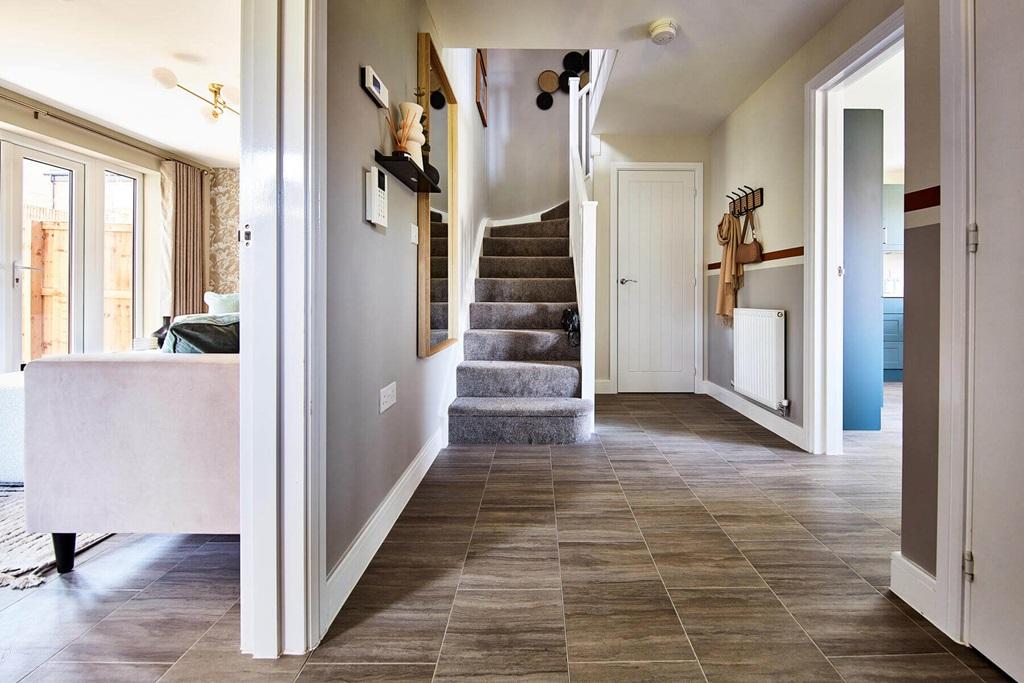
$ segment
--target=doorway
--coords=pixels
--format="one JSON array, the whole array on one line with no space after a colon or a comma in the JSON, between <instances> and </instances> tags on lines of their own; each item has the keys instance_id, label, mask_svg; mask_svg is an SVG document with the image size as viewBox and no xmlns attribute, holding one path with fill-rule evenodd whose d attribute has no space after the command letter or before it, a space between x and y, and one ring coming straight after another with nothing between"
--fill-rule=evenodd
<instances>
[{"instance_id":1,"label":"doorway","mask_svg":"<svg viewBox=\"0 0 1024 683\"><path fill-rule=\"evenodd\" d=\"M703 367L701 309L703 279L697 277L703 252L701 241L702 191L702 164L674 163L625 163L612 166L611 249L612 376L616 378L617 391L691 393L697 390L697 370Z\"/></svg>"}]
</instances>

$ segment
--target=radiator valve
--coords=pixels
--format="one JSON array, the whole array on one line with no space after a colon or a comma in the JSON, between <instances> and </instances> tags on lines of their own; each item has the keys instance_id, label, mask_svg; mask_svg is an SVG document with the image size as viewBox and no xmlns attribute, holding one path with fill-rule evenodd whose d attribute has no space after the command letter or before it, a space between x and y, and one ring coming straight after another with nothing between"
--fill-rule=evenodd
<instances>
[{"instance_id":1,"label":"radiator valve","mask_svg":"<svg viewBox=\"0 0 1024 683\"><path fill-rule=\"evenodd\" d=\"M776 410L780 416L784 417L788 417L790 414L790 403L788 399L784 399L777 405Z\"/></svg>"}]
</instances>

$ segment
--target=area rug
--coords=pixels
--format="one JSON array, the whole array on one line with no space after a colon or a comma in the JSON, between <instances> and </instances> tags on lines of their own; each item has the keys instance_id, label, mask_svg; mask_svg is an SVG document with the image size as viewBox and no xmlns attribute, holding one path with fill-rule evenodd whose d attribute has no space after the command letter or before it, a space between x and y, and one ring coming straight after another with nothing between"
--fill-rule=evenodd
<instances>
[{"instance_id":1,"label":"area rug","mask_svg":"<svg viewBox=\"0 0 1024 683\"><path fill-rule=\"evenodd\" d=\"M8 585L16 589L30 588L42 584L45 580L42 575L56 565L50 535L29 533L25 529L24 489L20 486L0 485L0 587ZM107 538L112 534L79 534L77 538L76 551L81 552Z\"/></svg>"}]
</instances>

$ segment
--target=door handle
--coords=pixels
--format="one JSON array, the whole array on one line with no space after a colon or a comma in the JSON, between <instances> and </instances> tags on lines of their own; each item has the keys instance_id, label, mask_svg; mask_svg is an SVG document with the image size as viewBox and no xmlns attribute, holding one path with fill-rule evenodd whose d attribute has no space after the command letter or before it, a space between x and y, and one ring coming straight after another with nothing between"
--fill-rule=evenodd
<instances>
[{"instance_id":1,"label":"door handle","mask_svg":"<svg viewBox=\"0 0 1024 683\"><path fill-rule=\"evenodd\" d=\"M621 278L619 281L620 285L624 285L631 282L633 283L637 283L638 281L634 279Z\"/></svg>"},{"instance_id":2,"label":"door handle","mask_svg":"<svg viewBox=\"0 0 1024 683\"><path fill-rule=\"evenodd\" d=\"M18 287L21 283L21 278L19 271L25 270L42 272L43 268L22 265L15 261L16 262L12 262L12 267L13 285Z\"/></svg>"}]
</instances>

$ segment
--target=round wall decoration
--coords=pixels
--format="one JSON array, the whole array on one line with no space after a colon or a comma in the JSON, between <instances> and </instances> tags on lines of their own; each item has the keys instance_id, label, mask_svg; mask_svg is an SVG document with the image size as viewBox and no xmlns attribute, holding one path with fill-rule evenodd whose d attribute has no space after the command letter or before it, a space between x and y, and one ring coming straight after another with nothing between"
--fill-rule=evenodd
<instances>
[{"instance_id":1,"label":"round wall decoration","mask_svg":"<svg viewBox=\"0 0 1024 683\"><path fill-rule=\"evenodd\" d=\"M575 72L577 74L584 70L584 65L585 63L583 55L577 51L569 51L563 58L562 63L564 70Z\"/></svg>"},{"instance_id":2,"label":"round wall decoration","mask_svg":"<svg viewBox=\"0 0 1024 683\"><path fill-rule=\"evenodd\" d=\"M553 98L551 94L547 92L542 92L537 95L536 102L539 109L544 110L550 109L553 105Z\"/></svg>"},{"instance_id":3,"label":"round wall decoration","mask_svg":"<svg viewBox=\"0 0 1024 683\"><path fill-rule=\"evenodd\" d=\"M443 109L446 103L446 99L444 93L439 90L433 91L430 96L430 103L432 108L436 110Z\"/></svg>"},{"instance_id":4,"label":"round wall decoration","mask_svg":"<svg viewBox=\"0 0 1024 683\"><path fill-rule=\"evenodd\" d=\"M549 93L555 93L559 88L559 77L558 73L552 70L544 70L538 77L537 86L542 92Z\"/></svg>"}]
</instances>

